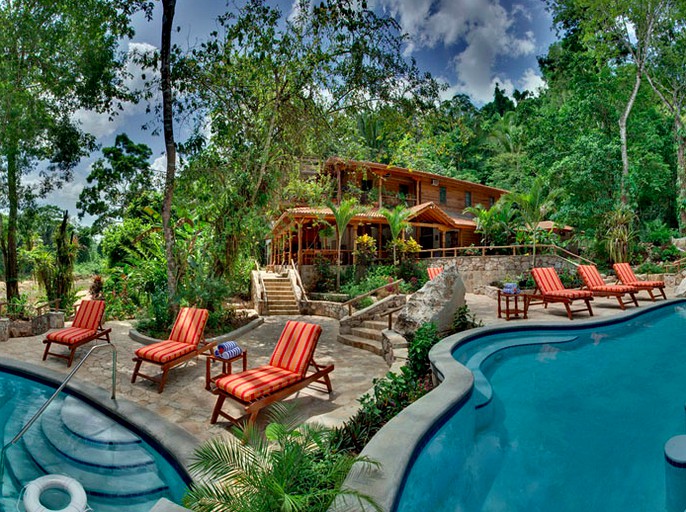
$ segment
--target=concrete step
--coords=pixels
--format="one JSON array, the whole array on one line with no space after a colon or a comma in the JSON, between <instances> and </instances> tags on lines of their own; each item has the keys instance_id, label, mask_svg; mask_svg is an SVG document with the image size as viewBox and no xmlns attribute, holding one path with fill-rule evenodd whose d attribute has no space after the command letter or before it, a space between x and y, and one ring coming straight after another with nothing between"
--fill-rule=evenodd
<instances>
[{"instance_id":1,"label":"concrete step","mask_svg":"<svg viewBox=\"0 0 686 512\"><path fill-rule=\"evenodd\" d=\"M383 352L380 342L359 337L351 334L347 335L339 334L338 338L338 342L347 345L366 350L375 354L382 356Z\"/></svg>"},{"instance_id":2,"label":"concrete step","mask_svg":"<svg viewBox=\"0 0 686 512\"><path fill-rule=\"evenodd\" d=\"M267 294L269 300L276 299L287 299L294 300L295 295L291 292L276 292L268 291Z\"/></svg>"},{"instance_id":3,"label":"concrete step","mask_svg":"<svg viewBox=\"0 0 686 512\"><path fill-rule=\"evenodd\" d=\"M270 307L273 306L280 306L297 307L297 303L294 299L290 298L292 299L279 299L275 300L271 299L268 300L268 304Z\"/></svg>"},{"instance_id":4,"label":"concrete step","mask_svg":"<svg viewBox=\"0 0 686 512\"><path fill-rule=\"evenodd\" d=\"M388 323L387 319L383 320L367 320L362 323L362 327L367 329L371 329L380 331L384 329L388 328Z\"/></svg>"},{"instance_id":5,"label":"concrete step","mask_svg":"<svg viewBox=\"0 0 686 512\"><path fill-rule=\"evenodd\" d=\"M383 338L380 330L367 328L363 327L351 327L351 333L356 336L367 339L381 342Z\"/></svg>"}]
</instances>

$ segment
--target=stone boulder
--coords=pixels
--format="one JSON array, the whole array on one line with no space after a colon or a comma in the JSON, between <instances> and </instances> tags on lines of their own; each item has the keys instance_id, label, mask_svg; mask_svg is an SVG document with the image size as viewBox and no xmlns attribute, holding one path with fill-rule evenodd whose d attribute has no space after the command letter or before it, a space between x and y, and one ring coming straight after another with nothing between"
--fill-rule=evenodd
<instances>
[{"instance_id":1,"label":"stone boulder","mask_svg":"<svg viewBox=\"0 0 686 512\"><path fill-rule=\"evenodd\" d=\"M406 337L413 334L423 323L432 322L437 326L439 334L446 333L451 329L455 312L460 307L465 305L465 286L459 272L455 266L445 267L443 272L433 279L429 281L419 290L412 295L407 303L398 315L393 325L393 330Z\"/></svg>"},{"instance_id":2,"label":"stone boulder","mask_svg":"<svg viewBox=\"0 0 686 512\"><path fill-rule=\"evenodd\" d=\"M26 337L33 335L33 328L31 320L11 320L9 328L9 338Z\"/></svg>"},{"instance_id":3,"label":"stone boulder","mask_svg":"<svg viewBox=\"0 0 686 512\"><path fill-rule=\"evenodd\" d=\"M683 279L677 287L675 291L675 297L681 298L682 297L686 297L686 279Z\"/></svg>"}]
</instances>

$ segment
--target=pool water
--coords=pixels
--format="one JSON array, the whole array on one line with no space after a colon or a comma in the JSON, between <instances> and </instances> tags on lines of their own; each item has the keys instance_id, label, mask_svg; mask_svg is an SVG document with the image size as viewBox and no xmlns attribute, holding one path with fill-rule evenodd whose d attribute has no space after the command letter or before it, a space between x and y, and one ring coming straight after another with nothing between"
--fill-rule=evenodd
<instances>
[{"instance_id":1,"label":"pool water","mask_svg":"<svg viewBox=\"0 0 686 512\"><path fill-rule=\"evenodd\" d=\"M23 487L31 481L46 474L63 474L76 479L87 492L89 506L96 512L148 512L162 496L179 504L187 488L184 477L166 457L137 434L74 396L62 393L46 410L19 442L7 450L0 510L14 510ZM12 373L0 372L0 427L4 444L10 441L54 392L54 388ZM51 509L60 509L65 497L58 491L44 493L41 499Z\"/></svg>"},{"instance_id":2,"label":"pool water","mask_svg":"<svg viewBox=\"0 0 686 512\"><path fill-rule=\"evenodd\" d=\"M601 327L543 332L520 331L487 336L456 350L456 359L467 362L481 348L510 339L516 343L528 337L577 338L567 343L542 344L496 352L481 366L494 391L491 401L476 410L481 395L475 390L470 401L441 427L419 454L407 477L396 510L406 512L418 510L498 512L502 511L611 512L664 511L666 506L664 444L671 436L686 433L686 308L682 305L669 305L622 323Z\"/></svg>"}]
</instances>

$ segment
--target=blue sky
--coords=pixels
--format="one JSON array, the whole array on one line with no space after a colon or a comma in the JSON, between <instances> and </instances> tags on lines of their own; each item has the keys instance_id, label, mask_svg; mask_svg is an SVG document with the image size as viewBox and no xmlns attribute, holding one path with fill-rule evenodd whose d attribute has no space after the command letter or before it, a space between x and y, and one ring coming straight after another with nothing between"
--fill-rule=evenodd
<instances>
[{"instance_id":1,"label":"blue sky","mask_svg":"<svg viewBox=\"0 0 686 512\"><path fill-rule=\"evenodd\" d=\"M458 93L467 94L479 106L491 100L496 82L510 94L514 89L535 91L543 85L535 57L545 54L549 45L556 39L543 0L368 0L370 8L394 17L409 36L405 54L416 59L420 68L448 85L443 97L449 98ZM151 119L145 112L146 105L127 105L124 111L111 123L106 117L83 111L78 114L84 129L94 134L102 147L112 145L116 134L126 132L135 142L146 142L153 150L154 167L161 175L165 165L162 137L141 130L141 126ZM175 23L181 29L174 33L174 42L183 47L194 46L216 27L216 17L235 5L224 0L177 0ZM92 164L101 154L97 152L83 160L76 172L74 181L43 200L67 209L73 217L77 214L75 204ZM162 8L158 6L150 23L140 16L135 19L136 36L127 44L129 48L159 47ZM288 15L292 7L292 0L267 0ZM131 85L141 85L141 78L133 78ZM184 126L177 126L177 133L183 134ZM82 222L89 224L91 219L85 218ZM135 74L139 71L132 67L131 71Z\"/></svg>"}]
</instances>

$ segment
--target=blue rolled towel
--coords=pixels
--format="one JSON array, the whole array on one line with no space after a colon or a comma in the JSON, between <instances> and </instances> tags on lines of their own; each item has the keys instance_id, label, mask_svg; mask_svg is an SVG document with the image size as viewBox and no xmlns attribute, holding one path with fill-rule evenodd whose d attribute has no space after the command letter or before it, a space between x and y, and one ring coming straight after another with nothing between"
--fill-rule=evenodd
<instances>
[{"instance_id":1,"label":"blue rolled towel","mask_svg":"<svg viewBox=\"0 0 686 512\"><path fill-rule=\"evenodd\" d=\"M239 347L235 341L229 341L218 344L214 351L214 355L223 359L230 359L236 357L242 353L242 349Z\"/></svg>"}]
</instances>

